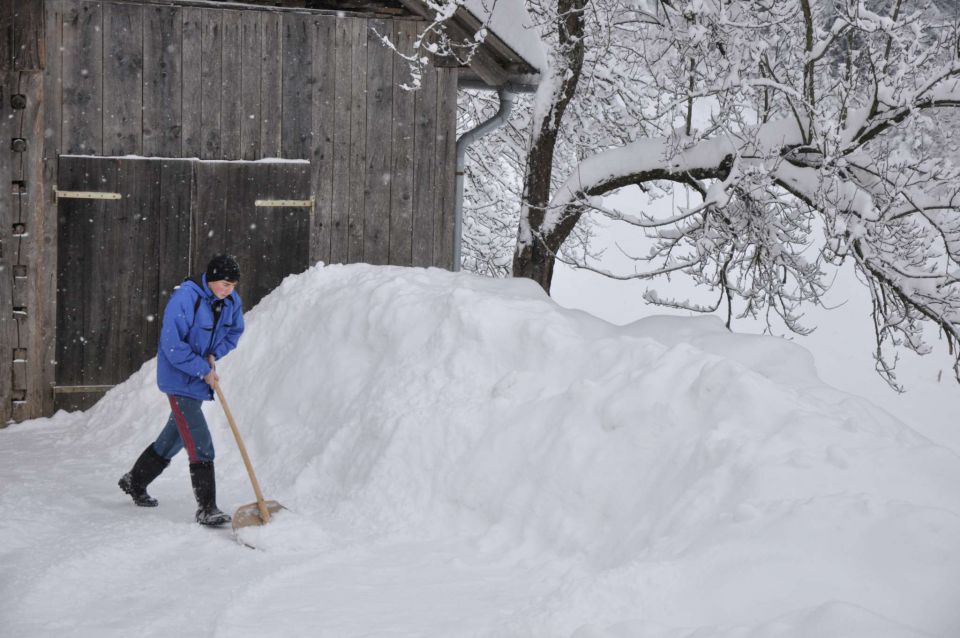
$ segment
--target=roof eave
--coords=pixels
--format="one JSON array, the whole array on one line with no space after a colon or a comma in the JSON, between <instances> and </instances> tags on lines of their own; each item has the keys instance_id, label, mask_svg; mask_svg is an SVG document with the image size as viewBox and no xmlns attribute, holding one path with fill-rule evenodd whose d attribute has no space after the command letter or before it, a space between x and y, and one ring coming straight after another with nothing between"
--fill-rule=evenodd
<instances>
[{"instance_id":1,"label":"roof eave","mask_svg":"<svg viewBox=\"0 0 960 638\"><path fill-rule=\"evenodd\" d=\"M460 73L467 82L482 82L489 88L494 89L510 85L526 91L534 89L539 81L539 70L509 46L492 30L488 28L486 36ZM475 33L483 27L482 23L461 5L445 26L450 37L455 40L468 41L472 40ZM412 12L428 20L434 19L429 10L421 0L400 0L400 2Z\"/></svg>"}]
</instances>

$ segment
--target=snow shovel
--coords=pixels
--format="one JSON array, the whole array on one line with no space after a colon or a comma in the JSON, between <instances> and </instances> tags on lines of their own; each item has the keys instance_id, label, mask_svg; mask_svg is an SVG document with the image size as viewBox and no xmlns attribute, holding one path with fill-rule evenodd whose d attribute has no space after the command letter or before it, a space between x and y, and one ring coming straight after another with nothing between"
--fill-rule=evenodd
<instances>
[{"instance_id":1,"label":"snow shovel","mask_svg":"<svg viewBox=\"0 0 960 638\"><path fill-rule=\"evenodd\" d=\"M232 526L235 531L241 528L256 525L263 525L269 522L272 514L286 508L274 500L265 501L244 444L227 402L217 382L213 386L222 406L238 446L256 496L256 502L239 507L234 514L232 520Z\"/></svg>"}]
</instances>

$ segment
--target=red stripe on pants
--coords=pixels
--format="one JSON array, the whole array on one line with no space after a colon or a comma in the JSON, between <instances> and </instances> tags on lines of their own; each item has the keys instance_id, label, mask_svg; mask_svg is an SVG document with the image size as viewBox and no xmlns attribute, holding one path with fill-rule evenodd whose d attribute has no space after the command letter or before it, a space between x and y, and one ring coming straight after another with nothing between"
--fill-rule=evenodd
<instances>
[{"instance_id":1,"label":"red stripe on pants","mask_svg":"<svg viewBox=\"0 0 960 638\"><path fill-rule=\"evenodd\" d=\"M168 397L178 430L180 434L189 458L189 463L194 463L198 462L196 446L188 425L186 418L173 395L168 395Z\"/></svg>"}]
</instances>

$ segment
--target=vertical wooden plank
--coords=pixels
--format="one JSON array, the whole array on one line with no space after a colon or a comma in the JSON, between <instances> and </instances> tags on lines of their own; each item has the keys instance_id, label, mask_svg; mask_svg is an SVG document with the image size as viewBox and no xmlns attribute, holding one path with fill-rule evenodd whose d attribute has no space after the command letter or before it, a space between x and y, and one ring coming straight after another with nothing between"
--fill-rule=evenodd
<instances>
[{"instance_id":1,"label":"vertical wooden plank","mask_svg":"<svg viewBox=\"0 0 960 638\"><path fill-rule=\"evenodd\" d=\"M274 274L273 280L267 282L267 292L279 285L285 277L291 274L303 272L310 264L310 209L293 207L276 209L280 214L276 230L274 245L279 247L284 256L282 268ZM284 191L294 194L297 199L305 198L310 191L312 167L308 164L286 163L277 165L281 174L281 181Z\"/></svg>"},{"instance_id":2,"label":"vertical wooden plank","mask_svg":"<svg viewBox=\"0 0 960 638\"><path fill-rule=\"evenodd\" d=\"M82 249L82 242L84 225L83 220L92 211L93 203L83 200L60 199L58 203L59 226L58 231L58 250L57 305L56 384L61 385L78 385L81 381L83 358L83 314L85 287L84 275L87 267L86 258ZM59 162L58 175L58 188L62 190L80 190L88 187L84 167L78 158L62 157Z\"/></svg>"},{"instance_id":3,"label":"vertical wooden plank","mask_svg":"<svg viewBox=\"0 0 960 638\"><path fill-rule=\"evenodd\" d=\"M240 93L241 97L241 157L250 161L260 158L260 138L261 98L260 91L262 55L261 49L262 41L262 32L259 12L246 11L241 14L241 65L242 69Z\"/></svg>"},{"instance_id":4,"label":"vertical wooden plank","mask_svg":"<svg viewBox=\"0 0 960 638\"><path fill-rule=\"evenodd\" d=\"M200 157L204 159L219 159L221 155L221 122L222 42L222 11L215 9L203 9L201 31L201 150Z\"/></svg>"},{"instance_id":5,"label":"vertical wooden plank","mask_svg":"<svg viewBox=\"0 0 960 638\"><path fill-rule=\"evenodd\" d=\"M194 162L194 176L191 203L192 208L191 255L192 270L197 270L205 266L214 253L228 249L224 209L228 204L226 198L235 196L230 187L229 176L230 164L223 162L201 162Z\"/></svg>"},{"instance_id":6,"label":"vertical wooden plank","mask_svg":"<svg viewBox=\"0 0 960 638\"><path fill-rule=\"evenodd\" d=\"M315 198L311 221L309 259L310 263L331 261L331 253L334 159L336 76L336 19L331 16L317 16L314 25L313 69L316 80L313 87L312 105L313 109L312 180L310 191Z\"/></svg>"},{"instance_id":7,"label":"vertical wooden plank","mask_svg":"<svg viewBox=\"0 0 960 638\"><path fill-rule=\"evenodd\" d=\"M105 155L142 155L143 84L143 7L132 4L104 3L103 8L103 38L104 42L103 87L105 98L103 105L103 122L104 134L103 151Z\"/></svg>"},{"instance_id":8,"label":"vertical wooden plank","mask_svg":"<svg viewBox=\"0 0 960 638\"><path fill-rule=\"evenodd\" d=\"M13 198L8 190L4 189L0 194L0 359L3 363L0 367L0 428L12 417L12 375L10 367L16 345L14 328L15 324L12 301L13 293L15 254L13 247L12 229L14 220L13 211ZM0 141L15 137L13 127L13 113L8 100L0 100ZM12 163L12 154L6 149L0 149L0 173L4 183L8 183L13 170ZM8 71L0 73L0 93L5 96L14 92L16 75Z\"/></svg>"},{"instance_id":9,"label":"vertical wooden plank","mask_svg":"<svg viewBox=\"0 0 960 638\"><path fill-rule=\"evenodd\" d=\"M111 293L114 297L116 327L107 338L114 358L100 376L101 383L120 383L156 353L157 341L150 318L155 316L159 290L158 275L161 256L158 251L160 236L160 193L161 161L146 159L123 159L118 162L118 185L122 200L107 208L113 232L108 241L115 260L113 275L107 278L113 283Z\"/></svg>"},{"instance_id":10,"label":"vertical wooden plank","mask_svg":"<svg viewBox=\"0 0 960 638\"><path fill-rule=\"evenodd\" d=\"M45 65L45 52L43 44L43 36L44 24L42 0L13 0L12 67L12 69L23 71L34 71L41 70Z\"/></svg>"},{"instance_id":11,"label":"vertical wooden plank","mask_svg":"<svg viewBox=\"0 0 960 638\"><path fill-rule=\"evenodd\" d=\"M414 162L414 179L412 233L412 265L422 267L432 266L434 262L434 197L435 159L437 143L437 75L439 70L431 65L424 70L421 87L416 93L415 99Z\"/></svg>"},{"instance_id":12,"label":"vertical wooden plank","mask_svg":"<svg viewBox=\"0 0 960 638\"><path fill-rule=\"evenodd\" d=\"M367 33L366 152L366 179L364 205L364 243L363 262L380 265L388 263L389 254L391 205L393 100L393 52L382 44L379 34L386 33L388 23L383 20L369 20Z\"/></svg>"},{"instance_id":13,"label":"vertical wooden plank","mask_svg":"<svg viewBox=\"0 0 960 638\"><path fill-rule=\"evenodd\" d=\"M284 186L279 182L278 165L269 163L255 164L243 164L235 168L233 193L234 197L230 204L235 220L228 237L229 249L237 258L245 272L242 296L246 308L253 308L269 290L271 275L289 255L287 251L292 250L294 246L282 247L275 245L274 239L277 233L277 208L256 208L254 203L257 198L274 199Z\"/></svg>"},{"instance_id":14,"label":"vertical wooden plank","mask_svg":"<svg viewBox=\"0 0 960 638\"><path fill-rule=\"evenodd\" d=\"M81 244L86 264L84 288L86 293L82 299L80 311L83 317L83 329L81 334L82 360L79 384L86 385L98 384L103 377L104 369L117 366L116 356L118 349L111 346L111 333L119 328L116 318L118 313L117 292L110 285L117 266L117 257L113 252L115 226L110 218L116 203L105 201L93 201L89 207L83 207L83 216L75 221L81 228L82 237ZM81 158L86 169L83 190L102 190L117 191L117 160ZM76 281L76 275L71 272L71 280Z\"/></svg>"},{"instance_id":15,"label":"vertical wooden plank","mask_svg":"<svg viewBox=\"0 0 960 638\"><path fill-rule=\"evenodd\" d=\"M409 64L398 55L393 55L394 74L393 115L391 174L390 230L388 264L408 266L412 264L412 226L413 204L415 94L402 88L403 78L409 77ZM395 21L393 40L402 54L411 55L414 51L414 43L417 33L417 23L412 21Z\"/></svg>"},{"instance_id":16,"label":"vertical wooden plank","mask_svg":"<svg viewBox=\"0 0 960 638\"><path fill-rule=\"evenodd\" d=\"M102 17L101 4L90 2L68 3L62 26L63 50L62 58L63 78L62 98L63 104L62 141L64 152L77 153L102 154L103 142L102 102L103 98L102 67L103 62Z\"/></svg>"},{"instance_id":17,"label":"vertical wooden plank","mask_svg":"<svg viewBox=\"0 0 960 638\"><path fill-rule=\"evenodd\" d=\"M264 11L261 15L263 34L261 54L261 124L260 157L281 157L282 89L282 44L280 15Z\"/></svg>"},{"instance_id":18,"label":"vertical wooden plank","mask_svg":"<svg viewBox=\"0 0 960 638\"><path fill-rule=\"evenodd\" d=\"M351 116L350 129L350 190L348 202L348 262L363 262L366 173L366 73L356 71L367 68L367 21L363 19L352 19L350 25L354 75L352 81L350 111Z\"/></svg>"},{"instance_id":19,"label":"vertical wooden plank","mask_svg":"<svg viewBox=\"0 0 960 638\"><path fill-rule=\"evenodd\" d=\"M45 48L47 52L45 62L43 95L44 144L43 153L42 229L37 232L41 239L40 264L37 275L39 279L39 296L43 318L41 329L42 350L39 354L41 367L42 401L40 408L41 415L53 414L54 408L52 387L55 381L56 368L57 292L57 204L54 189L58 182L58 156L61 150L62 96L62 25L65 3L61 0L45 0Z\"/></svg>"},{"instance_id":20,"label":"vertical wooden plank","mask_svg":"<svg viewBox=\"0 0 960 638\"><path fill-rule=\"evenodd\" d=\"M160 272L164 261L176 257L159 252L166 223L161 207L162 189L162 162L155 160L138 160L147 166L146 177L144 181L145 201L140 213L138 241L140 246L140 260L141 266L139 281L141 293L138 299L139 307L129 330L136 333L135 350L131 350L131 374L141 367L143 363L156 356L159 337L158 304L161 294Z\"/></svg>"},{"instance_id":21,"label":"vertical wooden plank","mask_svg":"<svg viewBox=\"0 0 960 638\"><path fill-rule=\"evenodd\" d=\"M160 177L158 213L160 220L158 248L160 257L160 266L158 274L158 296L155 311L155 324L158 331L163 311L170 293L183 279L191 275L190 236L191 189L193 178L193 162L189 160L171 160L162 161Z\"/></svg>"},{"instance_id":22,"label":"vertical wooden plank","mask_svg":"<svg viewBox=\"0 0 960 638\"><path fill-rule=\"evenodd\" d=\"M182 11L182 23L181 66L182 78L181 101L181 156L200 158L202 150L202 125L200 115L202 111L202 23L202 9L185 7Z\"/></svg>"},{"instance_id":23,"label":"vertical wooden plank","mask_svg":"<svg viewBox=\"0 0 960 638\"><path fill-rule=\"evenodd\" d=\"M173 7L145 5L143 9L144 26L143 63L143 154L147 156L176 157L181 154L181 100L184 81L181 64L183 32L181 8Z\"/></svg>"},{"instance_id":24,"label":"vertical wooden plank","mask_svg":"<svg viewBox=\"0 0 960 638\"><path fill-rule=\"evenodd\" d=\"M241 115L242 111L241 60L241 13L237 11L223 11L222 57L221 122L221 158L226 159L241 159Z\"/></svg>"},{"instance_id":25,"label":"vertical wooden plank","mask_svg":"<svg viewBox=\"0 0 960 638\"><path fill-rule=\"evenodd\" d=\"M0 72L5 72L13 69L13 59L12 54L13 44L12 40L13 36L13 0L0 0ZM8 79L4 77L5 82Z\"/></svg>"},{"instance_id":26,"label":"vertical wooden plank","mask_svg":"<svg viewBox=\"0 0 960 638\"><path fill-rule=\"evenodd\" d=\"M350 134L353 56L350 25L353 19L337 18L335 24L333 145L332 178L331 190L330 251L330 263L349 263L349 256L350 141Z\"/></svg>"},{"instance_id":27,"label":"vertical wooden plank","mask_svg":"<svg viewBox=\"0 0 960 638\"><path fill-rule=\"evenodd\" d=\"M223 223L222 232L210 238L209 255L226 252L235 255L242 263L256 262L259 268L261 260L267 262L271 260L271 256L261 254L253 255L248 250L251 240L261 233L270 232L269 228L259 226L254 215L256 164L244 162L216 166L217 172L222 176L219 183L222 190L217 200L220 206L217 216ZM256 280L254 276L249 282L244 276L244 290L249 291ZM268 170L264 164L262 174ZM263 268L270 267L264 262Z\"/></svg>"},{"instance_id":28,"label":"vertical wooden plank","mask_svg":"<svg viewBox=\"0 0 960 638\"><path fill-rule=\"evenodd\" d=\"M97 377L98 381L105 384L117 383L122 380L119 376L128 369L138 335L131 335L132 317L139 308L143 292L140 283L140 272L142 265L140 256L141 242L139 220L141 210L145 203L144 183L147 178L143 171L151 162L138 159L117 160L117 189L122 199L118 202L112 202L105 206L104 224L108 230L101 237L103 251L110 254L113 269L109 274L105 271L99 282L110 307L103 313L109 318L110 332L101 336L103 345L99 351L105 359L97 364L101 369Z\"/></svg>"},{"instance_id":29,"label":"vertical wooden plank","mask_svg":"<svg viewBox=\"0 0 960 638\"><path fill-rule=\"evenodd\" d=\"M436 199L435 210L434 259L433 266L449 269L453 269L454 195L457 96L457 68L444 68L439 70L438 85L436 172L435 193Z\"/></svg>"},{"instance_id":30,"label":"vertical wooden plank","mask_svg":"<svg viewBox=\"0 0 960 638\"><path fill-rule=\"evenodd\" d=\"M314 81L313 72L312 44L314 31L310 17L286 12L282 19L283 36L282 51L282 133L281 150L284 158L293 159L309 159L312 142L311 101Z\"/></svg>"},{"instance_id":31,"label":"vertical wooden plank","mask_svg":"<svg viewBox=\"0 0 960 638\"><path fill-rule=\"evenodd\" d=\"M113 382L111 371L121 366L125 354L113 333L121 328L120 319L121 315L130 298L117 283L118 275L128 271L128 265L120 262L127 259L125 255L118 256L116 249L128 243L129 238L124 236L122 221L118 214L126 206L115 200L95 201L84 224L85 234L84 248L89 256L88 285L89 294L84 299L84 338L82 383L91 385ZM100 167L99 181L92 181L92 189L118 192L120 188L117 159L83 158L92 165Z\"/></svg>"}]
</instances>

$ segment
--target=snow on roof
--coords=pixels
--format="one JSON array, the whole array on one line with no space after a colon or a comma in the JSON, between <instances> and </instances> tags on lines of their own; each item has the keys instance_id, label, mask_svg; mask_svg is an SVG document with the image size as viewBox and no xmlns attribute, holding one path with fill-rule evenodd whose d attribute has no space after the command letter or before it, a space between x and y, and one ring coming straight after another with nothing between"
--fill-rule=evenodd
<instances>
[{"instance_id":1,"label":"snow on roof","mask_svg":"<svg viewBox=\"0 0 960 638\"><path fill-rule=\"evenodd\" d=\"M543 72L547 66L547 57L539 33L526 9L523 0L465 0L462 6L484 24L499 38L538 71Z\"/></svg>"}]
</instances>

